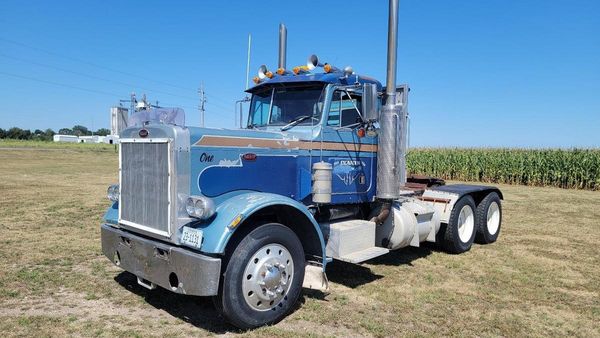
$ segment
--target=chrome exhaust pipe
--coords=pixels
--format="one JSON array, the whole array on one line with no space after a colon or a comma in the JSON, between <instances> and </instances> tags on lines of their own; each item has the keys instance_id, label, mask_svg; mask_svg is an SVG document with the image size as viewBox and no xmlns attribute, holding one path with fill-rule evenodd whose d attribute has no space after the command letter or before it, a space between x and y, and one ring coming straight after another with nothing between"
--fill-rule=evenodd
<instances>
[{"instance_id":1,"label":"chrome exhaust pipe","mask_svg":"<svg viewBox=\"0 0 600 338\"><path fill-rule=\"evenodd\" d=\"M398 0L389 0L388 38L387 63L386 93L387 97L386 102L387 105L395 105L396 87L397 63L397 45L398 23Z\"/></svg>"},{"instance_id":2,"label":"chrome exhaust pipe","mask_svg":"<svg viewBox=\"0 0 600 338\"><path fill-rule=\"evenodd\" d=\"M286 69L286 63L287 41L287 30L286 26L282 23L280 23L279 28L279 45L278 68L281 69Z\"/></svg>"},{"instance_id":3,"label":"chrome exhaust pipe","mask_svg":"<svg viewBox=\"0 0 600 338\"><path fill-rule=\"evenodd\" d=\"M396 104L396 77L397 55L398 11L398 0L389 0L388 40L387 63L386 102L382 109L380 116L380 128L378 138L377 183L377 195L378 199L392 200L400 197L400 188L405 182L405 149L403 149L402 135L405 131L403 127L402 114L402 106Z\"/></svg>"}]
</instances>

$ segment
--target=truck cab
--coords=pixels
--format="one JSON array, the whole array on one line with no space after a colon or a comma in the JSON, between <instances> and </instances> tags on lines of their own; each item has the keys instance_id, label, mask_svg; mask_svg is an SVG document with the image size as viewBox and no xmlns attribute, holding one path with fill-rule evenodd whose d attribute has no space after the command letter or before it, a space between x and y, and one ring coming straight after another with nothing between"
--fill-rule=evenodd
<instances>
[{"instance_id":1,"label":"truck cab","mask_svg":"<svg viewBox=\"0 0 600 338\"><path fill-rule=\"evenodd\" d=\"M213 297L217 309L233 324L244 329L277 322L293 309L303 287L325 290L327 286L326 267L334 259L357 264L406 246L419 246L423 241L436 242L453 254L469 250L473 242L492 243L498 238L501 220L501 192L493 187L465 185L446 185L434 188L408 184L405 166L408 86L389 82L385 87L375 79L357 74L350 68L342 70L328 64L321 64L314 54L305 65L287 71L284 65L272 73L262 66L253 86L246 91L251 96L246 127L238 129L186 127L182 111L156 109L135 114L119 136L119 183L109 187L108 196L112 202L101 226L102 252L116 265L137 276L139 284L150 289L160 287L182 294Z\"/></svg>"}]
</instances>

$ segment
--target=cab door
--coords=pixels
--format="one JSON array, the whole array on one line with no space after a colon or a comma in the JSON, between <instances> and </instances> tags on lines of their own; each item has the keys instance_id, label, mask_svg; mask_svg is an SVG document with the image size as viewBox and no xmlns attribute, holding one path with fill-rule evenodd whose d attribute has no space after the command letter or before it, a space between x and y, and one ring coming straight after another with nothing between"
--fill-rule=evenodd
<instances>
[{"instance_id":1,"label":"cab door","mask_svg":"<svg viewBox=\"0 0 600 338\"><path fill-rule=\"evenodd\" d=\"M333 91L327 114L323 123L323 154L327 154L327 161L333 165L332 190L332 203L357 203L370 201L374 194L374 175L376 155L376 136L359 135L359 130L364 126L360 111L361 107L361 92L351 92L341 88Z\"/></svg>"}]
</instances>

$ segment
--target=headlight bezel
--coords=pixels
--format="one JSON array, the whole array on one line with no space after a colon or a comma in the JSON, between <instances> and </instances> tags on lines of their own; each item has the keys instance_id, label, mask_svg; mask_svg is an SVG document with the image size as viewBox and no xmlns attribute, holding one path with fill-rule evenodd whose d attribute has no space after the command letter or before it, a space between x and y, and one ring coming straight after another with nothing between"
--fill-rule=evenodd
<instances>
[{"instance_id":1,"label":"headlight bezel","mask_svg":"<svg viewBox=\"0 0 600 338\"><path fill-rule=\"evenodd\" d=\"M212 199L202 196L189 196L186 201L186 211L190 217L191 217L203 220L207 219L213 216L215 212L215 208L214 203Z\"/></svg>"}]
</instances>

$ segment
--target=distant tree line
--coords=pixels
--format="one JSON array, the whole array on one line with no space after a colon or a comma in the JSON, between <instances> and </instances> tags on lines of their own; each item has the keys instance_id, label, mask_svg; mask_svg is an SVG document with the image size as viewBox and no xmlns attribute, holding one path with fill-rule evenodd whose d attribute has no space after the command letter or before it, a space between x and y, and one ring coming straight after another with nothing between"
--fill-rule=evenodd
<instances>
[{"instance_id":1,"label":"distant tree line","mask_svg":"<svg viewBox=\"0 0 600 338\"><path fill-rule=\"evenodd\" d=\"M36 140L43 141L52 141L55 134L82 136L87 136L94 135L105 136L110 134L110 130L105 128L101 128L93 132L86 127L81 125L76 125L71 128L61 128L57 133L51 129L42 130L38 129L32 131L28 129L23 129L15 127L5 130L0 127L0 139Z\"/></svg>"}]
</instances>

